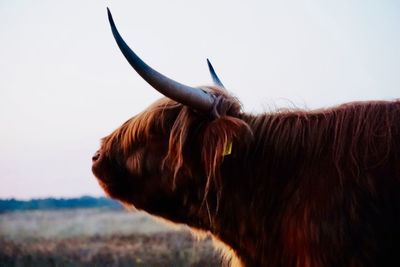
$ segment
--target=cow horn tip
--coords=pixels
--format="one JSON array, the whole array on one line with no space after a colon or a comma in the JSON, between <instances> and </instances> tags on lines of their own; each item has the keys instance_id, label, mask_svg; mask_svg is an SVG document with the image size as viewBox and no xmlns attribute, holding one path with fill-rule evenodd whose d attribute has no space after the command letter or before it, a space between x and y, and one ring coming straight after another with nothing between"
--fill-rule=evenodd
<instances>
[{"instance_id":1,"label":"cow horn tip","mask_svg":"<svg viewBox=\"0 0 400 267\"><path fill-rule=\"evenodd\" d=\"M110 22L113 22L113 20L111 12L108 6L107 9L108 18Z\"/></svg>"}]
</instances>

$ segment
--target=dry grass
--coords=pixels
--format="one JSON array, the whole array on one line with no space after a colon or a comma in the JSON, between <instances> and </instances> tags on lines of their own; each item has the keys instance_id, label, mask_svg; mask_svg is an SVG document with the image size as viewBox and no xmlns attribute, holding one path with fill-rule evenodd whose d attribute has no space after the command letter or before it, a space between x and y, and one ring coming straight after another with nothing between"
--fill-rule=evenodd
<instances>
[{"instance_id":1,"label":"dry grass","mask_svg":"<svg viewBox=\"0 0 400 267\"><path fill-rule=\"evenodd\" d=\"M191 235L185 227L171 228L143 213L94 209L87 210L51 211L37 211L0 214L0 266L220 266L220 260L213 248L211 239L209 238L199 241Z\"/></svg>"}]
</instances>

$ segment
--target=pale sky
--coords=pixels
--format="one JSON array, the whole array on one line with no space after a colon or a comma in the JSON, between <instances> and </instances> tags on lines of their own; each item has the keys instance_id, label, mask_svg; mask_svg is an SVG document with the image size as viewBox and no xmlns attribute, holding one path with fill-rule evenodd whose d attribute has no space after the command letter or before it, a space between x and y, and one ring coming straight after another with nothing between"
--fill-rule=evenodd
<instances>
[{"instance_id":1,"label":"pale sky","mask_svg":"<svg viewBox=\"0 0 400 267\"><path fill-rule=\"evenodd\" d=\"M99 140L158 98L160 94L151 89L131 68L118 49L111 34L106 14L106 6L110 8L120 32L127 42L144 60L164 74L181 82L194 86L211 84L205 58L210 59L226 87L241 100L246 111L259 112L276 107L294 106L312 108L326 107L354 100L393 99L400 98L400 1L345 0L333 1L309 0L300 1L232 0L213 0L191 1L186 0L106 1L93 0L81 1L20 0L16 1L0 0L0 198L9 197L25 198L54 196L59 197L79 196L83 194L103 195L91 172L91 156L98 148Z\"/></svg>"}]
</instances>

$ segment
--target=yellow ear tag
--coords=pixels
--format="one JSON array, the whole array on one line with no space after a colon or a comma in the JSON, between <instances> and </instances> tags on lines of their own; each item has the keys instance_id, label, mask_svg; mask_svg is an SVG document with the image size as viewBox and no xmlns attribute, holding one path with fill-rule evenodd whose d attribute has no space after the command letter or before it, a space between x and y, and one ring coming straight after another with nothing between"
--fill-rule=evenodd
<instances>
[{"instance_id":1,"label":"yellow ear tag","mask_svg":"<svg viewBox=\"0 0 400 267\"><path fill-rule=\"evenodd\" d=\"M232 142L229 142L225 147L224 151L222 155L222 156L226 156L231 154L232 152Z\"/></svg>"}]
</instances>

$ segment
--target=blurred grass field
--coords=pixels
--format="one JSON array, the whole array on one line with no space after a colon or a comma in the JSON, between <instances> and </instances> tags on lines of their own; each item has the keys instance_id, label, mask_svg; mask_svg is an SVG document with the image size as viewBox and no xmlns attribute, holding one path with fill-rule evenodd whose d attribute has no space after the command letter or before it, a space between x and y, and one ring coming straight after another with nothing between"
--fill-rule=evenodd
<instances>
[{"instance_id":1,"label":"blurred grass field","mask_svg":"<svg viewBox=\"0 0 400 267\"><path fill-rule=\"evenodd\" d=\"M213 248L211 238L207 237L202 240L196 240L185 226L173 226L162 222L142 212L96 208L80 209L45 211L40 210L32 211L9 212L0 214L0 266L156 266L221 266L218 254Z\"/></svg>"}]
</instances>

